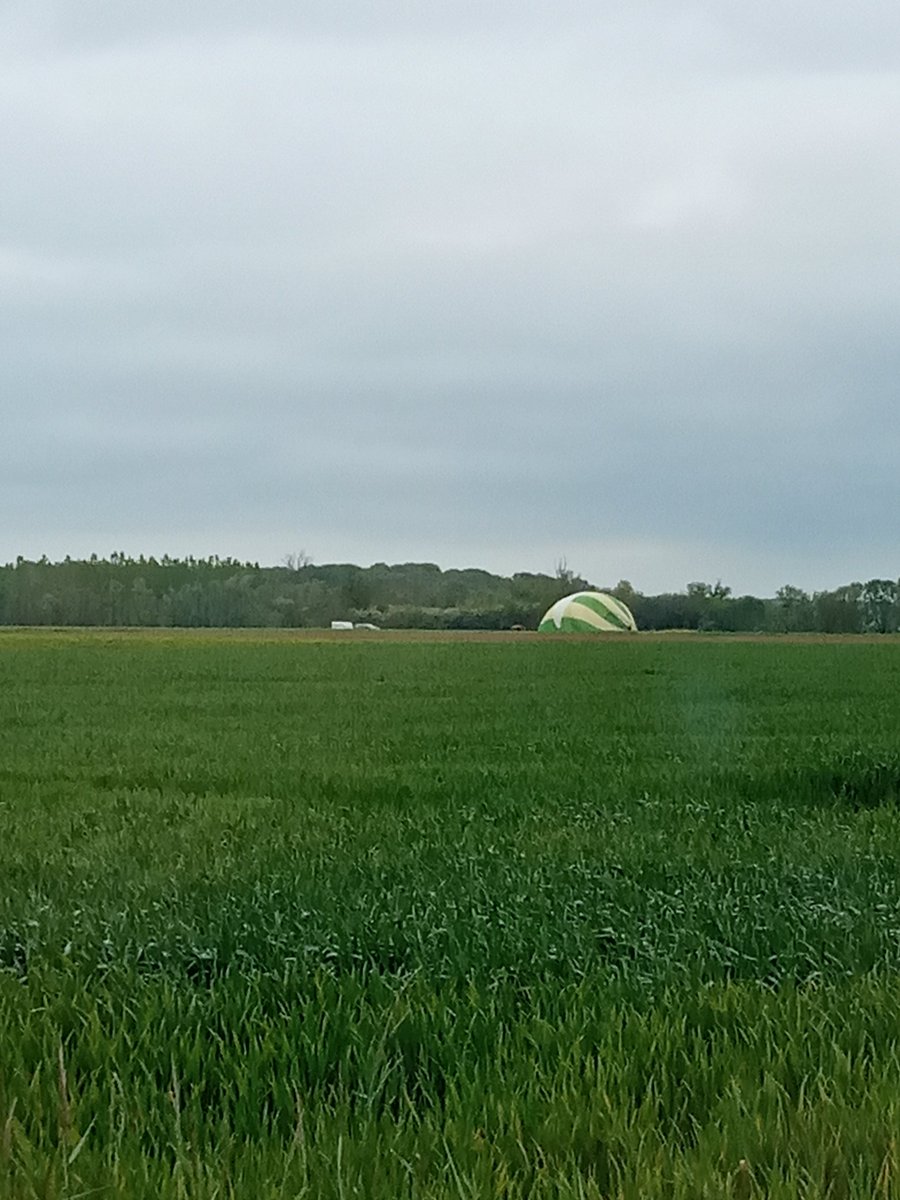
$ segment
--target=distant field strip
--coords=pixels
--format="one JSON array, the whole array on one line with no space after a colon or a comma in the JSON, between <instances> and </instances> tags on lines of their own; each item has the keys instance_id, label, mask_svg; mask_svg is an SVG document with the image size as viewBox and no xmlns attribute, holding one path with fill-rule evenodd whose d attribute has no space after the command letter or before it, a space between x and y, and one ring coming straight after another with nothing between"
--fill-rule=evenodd
<instances>
[{"instance_id":1,"label":"distant field strip","mask_svg":"<svg viewBox=\"0 0 900 1200\"><path fill-rule=\"evenodd\" d=\"M9 630L0 633L0 1199L325 1197L687 1200L696 1197L900 1197L900 640L882 639L407 635Z\"/></svg>"}]
</instances>

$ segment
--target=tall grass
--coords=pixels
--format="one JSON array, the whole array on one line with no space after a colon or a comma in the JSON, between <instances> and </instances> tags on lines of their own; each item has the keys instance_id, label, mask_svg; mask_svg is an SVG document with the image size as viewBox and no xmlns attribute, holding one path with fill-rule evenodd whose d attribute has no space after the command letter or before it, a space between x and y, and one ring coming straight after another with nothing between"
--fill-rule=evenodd
<instances>
[{"instance_id":1,"label":"tall grass","mask_svg":"<svg viewBox=\"0 0 900 1200\"><path fill-rule=\"evenodd\" d=\"M304 644L263 638L13 634L0 637L0 1196L237 1197L899 1197L900 874L896 868L900 771L900 645L578 642Z\"/></svg>"}]
</instances>

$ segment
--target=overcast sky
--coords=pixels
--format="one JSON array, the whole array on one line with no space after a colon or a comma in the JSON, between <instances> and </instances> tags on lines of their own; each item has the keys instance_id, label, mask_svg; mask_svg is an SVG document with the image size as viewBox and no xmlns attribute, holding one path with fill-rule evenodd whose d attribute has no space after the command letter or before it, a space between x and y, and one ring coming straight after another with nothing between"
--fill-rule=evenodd
<instances>
[{"instance_id":1,"label":"overcast sky","mask_svg":"<svg viewBox=\"0 0 900 1200\"><path fill-rule=\"evenodd\" d=\"M627 578L647 593L720 578L737 590L769 594L786 581L813 589L900 571L900 6L834 0L286 0L0 0L0 559L97 553L229 554L270 564L303 549L316 561L407 561L551 572L559 559L600 585Z\"/></svg>"}]
</instances>

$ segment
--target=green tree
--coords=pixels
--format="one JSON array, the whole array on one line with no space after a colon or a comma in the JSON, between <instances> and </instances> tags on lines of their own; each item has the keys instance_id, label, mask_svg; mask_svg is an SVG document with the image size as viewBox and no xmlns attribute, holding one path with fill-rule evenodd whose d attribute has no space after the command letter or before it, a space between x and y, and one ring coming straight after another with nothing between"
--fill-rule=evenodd
<instances>
[{"instance_id":1,"label":"green tree","mask_svg":"<svg viewBox=\"0 0 900 1200\"><path fill-rule=\"evenodd\" d=\"M883 633L896 632L900 623L900 590L896 581L883 579L872 579L864 585L860 596L863 612L864 627L872 632Z\"/></svg>"},{"instance_id":2,"label":"green tree","mask_svg":"<svg viewBox=\"0 0 900 1200\"><path fill-rule=\"evenodd\" d=\"M804 590L792 585L784 585L776 591L778 628L785 632L811 631L815 628L814 618L815 618L814 608L811 597Z\"/></svg>"}]
</instances>

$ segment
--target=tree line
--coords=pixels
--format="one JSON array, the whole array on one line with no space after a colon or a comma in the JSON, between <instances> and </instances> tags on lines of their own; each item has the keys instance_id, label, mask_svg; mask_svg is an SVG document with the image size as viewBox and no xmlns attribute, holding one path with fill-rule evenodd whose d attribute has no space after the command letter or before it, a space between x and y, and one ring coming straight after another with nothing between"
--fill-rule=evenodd
<instances>
[{"instance_id":1,"label":"tree line","mask_svg":"<svg viewBox=\"0 0 900 1200\"><path fill-rule=\"evenodd\" d=\"M26 560L22 556L0 568L0 626L327 627L333 619L367 622L386 629L483 629L534 628L549 605L568 592L597 586L560 564L552 574L519 572L508 577L475 568L443 570L433 563L375 564L366 568L351 564L314 564L304 555L291 555L278 567L226 558L132 557L116 552L107 558ZM736 596L722 583L691 582L680 592L646 596L625 580L598 588L619 597L633 610L639 628L745 632L891 633L900 630L900 580L874 579L812 594L790 584L779 589L774 597Z\"/></svg>"}]
</instances>

